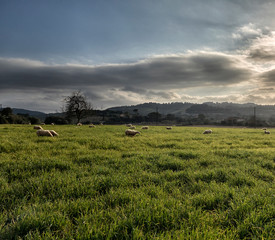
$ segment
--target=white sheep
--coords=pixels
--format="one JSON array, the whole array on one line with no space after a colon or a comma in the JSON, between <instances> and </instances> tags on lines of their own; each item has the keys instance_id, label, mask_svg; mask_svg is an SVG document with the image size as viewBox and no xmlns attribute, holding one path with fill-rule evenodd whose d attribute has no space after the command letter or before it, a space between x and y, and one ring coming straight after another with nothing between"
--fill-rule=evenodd
<instances>
[{"instance_id":1,"label":"white sheep","mask_svg":"<svg viewBox=\"0 0 275 240\"><path fill-rule=\"evenodd\" d=\"M36 124L33 128L33 129L40 130L40 129L43 130L43 128L41 126L37 125Z\"/></svg>"},{"instance_id":2,"label":"white sheep","mask_svg":"<svg viewBox=\"0 0 275 240\"><path fill-rule=\"evenodd\" d=\"M132 124L128 124L125 126L129 127L132 127Z\"/></svg>"},{"instance_id":3,"label":"white sheep","mask_svg":"<svg viewBox=\"0 0 275 240\"><path fill-rule=\"evenodd\" d=\"M82 126L82 123L78 123L75 125L79 126Z\"/></svg>"},{"instance_id":4,"label":"white sheep","mask_svg":"<svg viewBox=\"0 0 275 240\"><path fill-rule=\"evenodd\" d=\"M51 123L51 125L55 125L55 123Z\"/></svg>"},{"instance_id":5,"label":"white sheep","mask_svg":"<svg viewBox=\"0 0 275 240\"><path fill-rule=\"evenodd\" d=\"M166 127L167 130L172 130L172 127Z\"/></svg>"},{"instance_id":6,"label":"white sheep","mask_svg":"<svg viewBox=\"0 0 275 240\"><path fill-rule=\"evenodd\" d=\"M37 136L46 136L53 137L52 133L48 130L45 130L41 129L36 132L37 134Z\"/></svg>"},{"instance_id":7,"label":"white sheep","mask_svg":"<svg viewBox=\"0 0 275 240\"><path fill-rule=\"evenodd\" d=\"M265 134L270 134L270 131L265 130Z\"/></svg>"},{"instance_id":8,"label":"white sheep","mask_svg":"<svg viewBox=\"0 0 275 240\"><path fill-rule=\"evenodd\" d=\"M140 134L140 132L135 130L130 129L126 129L125 132L126 135L129 136L135 136L136 134Z\"/></svg>"},{"instance_id":9,"label":"white sheep","mask_svg":"<svg viewBox=\"0 0 275 240\"><path fill-rule=\"evenodd\" d=\"M149 129L149 127L147 126L142 126L142 129Z\"/></svg>"},{"instance_id":10,"label":"white sheep","mask_svg":"<svg viewBox=\"0 0 275 240\"><path fill-rule=\"evenodd\" d=\"M205 134L212 134L212 130L210 129L206 130L202 133Z\"/></svg>"},{"instance_id":11,"label":"white sheep","mask_svg":"<svg viewBox=\"0 0 275 240\"><path fill-rule=\"evenodd\" d=\"M134 126L132 126L128 128L132 129L136 129L136 127Z\"/></svg>"},{"instance_id":12,"label":"white sheep","mask_svg":"<svg viewBox=\"0 0 275 240\"><path fill-rule=\"evenodd\" d=\"M95 125L91 124L90 123L89 128L95 128Z\"/></svg>"},{"instance_id":13,"label":"white sheep","mask_svg":"<svg viewBox=\"0 0 275 240\"><path fill-rule=\"evenodd\" d=\"M59 136L59 135L56 131L52 130L49 130L53 137L55 136Z\"/></svg>"}]
</instances>

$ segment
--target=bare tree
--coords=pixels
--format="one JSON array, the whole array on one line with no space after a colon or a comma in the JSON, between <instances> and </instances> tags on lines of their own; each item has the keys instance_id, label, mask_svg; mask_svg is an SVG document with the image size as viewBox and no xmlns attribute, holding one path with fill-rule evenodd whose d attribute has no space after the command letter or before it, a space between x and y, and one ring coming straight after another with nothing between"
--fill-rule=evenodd
<instances>
[{"instance_id":1,"label":"bare tree","mask_svg":"<svg viewBox=\"0 0 275 240\"><path fill-rule=\"evenodd\" d=\"M80 90L77 91L72 93L71 96L68 96L64 99L65 103L65 107L66 117L70 119L71 119L74 117L78 118L77 119L77 122L81 122L79 121L88 114L91 109L92 111L91 103L87 101L86 97L82 94Z\"/></svg>"}]
</instances>

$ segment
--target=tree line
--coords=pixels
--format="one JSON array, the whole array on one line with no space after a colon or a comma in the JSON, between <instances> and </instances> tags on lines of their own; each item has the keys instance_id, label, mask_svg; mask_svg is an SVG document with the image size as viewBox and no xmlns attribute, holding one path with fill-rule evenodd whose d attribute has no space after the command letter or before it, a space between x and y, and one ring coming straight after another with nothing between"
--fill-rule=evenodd
<instances>
[{"instance_id":1,"label":"tree line","mask_svg":"<svg viewBox=\"0 0 275 240\"><path fill-rule=\"evenodd\" d=\"M196 104L188 106L185 116L180 116L173 114L162 114L158 112L157 106L155 111L150 112L146 115L140 114L138 108L126 109L123 112L122 108L115 110L96 110L92 108L92 105L84 94L80 91L74 91L71 95L64 98L62 113L49 115L44 120L25 114L13 114L12 109L8 107L1 110L0 113L0 124L38 124L42 121L46 124L74 124L80 122L84 124L96 123L115 124L133 123L138 124L144 124L142 123L158 125L169 125L173 124L178 125L211 125L238 126L271 126L275 125L272 120L268 122L265 120L257 119L252 116L243 117L239 116L235 117L225 117L221 120L217 121L215 117L214 118L207 114L218 110L222 114L224 109L206 105L207 104L196 105Z\"/></svg>"}]
</instances>

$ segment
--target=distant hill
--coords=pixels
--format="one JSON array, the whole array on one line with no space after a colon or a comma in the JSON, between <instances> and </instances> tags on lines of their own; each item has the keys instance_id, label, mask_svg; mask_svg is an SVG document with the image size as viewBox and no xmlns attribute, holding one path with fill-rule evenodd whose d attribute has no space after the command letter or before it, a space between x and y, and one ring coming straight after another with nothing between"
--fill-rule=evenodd
<instances>
[{"instance_id":1,"label":"distant hill","mask_svg":"<svg viewBox=\"0 0 275 240\"><path fill-rule=\"evenodd\" d=\"M158 111L161 115L173 114L176 116L182 117L183 116L203 114L208 117L211 117L216 119L220 119L228 117L248 117L254 115L254 109L257 116L264 119L267 119L271 117L275 117L275 105L259 105L252 103L239 104L235 103L230 103L226 102L220 103L206 102L202 104L177 102L173 103L162 103L164 104L148 102L150 103L145 103L136 105L115 107L109 108L107 110L125 112L132 114L138 113L140 115L145 116L152 112Z\"/></svg>"},{"instance_id":2,"label":"distant hill","mask_svg":"<svg viewBox=\"0 0 275 240\"><path fill-rule=\"evenodd\" d=\"M150 103L137 104L139 105L124 106L108 108L107 110L116 111L126 112L130 113L134 113L134 110L137 109L139 114L143 116L148 115L149 113L158 111L161 114L172 114L180 116L185 114L187 109L191 107L194 104L190 103L184 103L180 102L170 103L163 103L163 104L148 102Z\"/></svg>"},{"instance_id":3,"label":"distant hill","mask_svg":"<svg viewBox=\"0 0 275 240\"><path fill-rule=\"evenodd\" d=\"M239 104L235 103L230 103L226 102L220 103L207 102L200 104L184 102L164 103L156 103L151 102L142 104L127 106L122 106L112 107L102 111L103 112L107 112L109 111L125 113L127 112L131 115L147 116L148 114L156 111L163 115L172 114L178 117L194 116L202 114L209 118L216 119L221 119L231 117L249 117L253 116L255 111L257 118L266 119L275 118L275 105L259 105L252 103ZM43 112L38 111L34 111L23 109L13 108L13 114L27 114L30 116L37 117L43 122L47 116L64 116L64 113L51 113L47 114Z\"/></svg>"},{"instance_id":4,"label":"distant hill","mask_svg":"<svg viewBox=\"0 0 275 240\"><path fill-rule=\"evenodd\" d=\"M44 118L48 115L46 113L38 111L34 111L23 109L16 108L12 108L13 115L14 114L28 114L30 116L36 117L40 119L43 118L41 119L46 119Z\"/></svg>"},{"instance_id":5,"label":"distant hill","mask_svg":"<svg viewBox=\"0 0 275 240\"><path fill-rule=\"evenodd\" d=\"M28 114L30 116L35 117L41 120L42 121L44 121L46 117L51 116L61 116L64 114L60 113L47 113L49 114L42 112L38 111L34 111L25 109L16 108L12 108L12 110L13 114L17 115L18 114Z\"/></svg>"}]
</instances>

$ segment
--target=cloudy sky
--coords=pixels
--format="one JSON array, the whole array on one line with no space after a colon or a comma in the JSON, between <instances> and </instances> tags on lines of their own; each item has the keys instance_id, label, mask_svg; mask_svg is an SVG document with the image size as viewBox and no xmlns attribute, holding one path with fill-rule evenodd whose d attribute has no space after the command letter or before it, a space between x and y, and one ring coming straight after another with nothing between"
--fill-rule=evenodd
<instances>
[{"instance_id":1,"label":"cloudy sky","mask_svg":"<svg viewBox=\"0 0 275 240\"><path fill-rule=\"evenodd\" d=\"M0 0L0 103L4 107L13 107L50 112L60 111L65 97L79 89L88 97L95 109L104 109L112 106L136 104L146 102L188 102L201 103L205 101L268 104L275 104L275 0L140 0L136 1L126 0L12 0Z\"/></svg>"}]
</instances>

